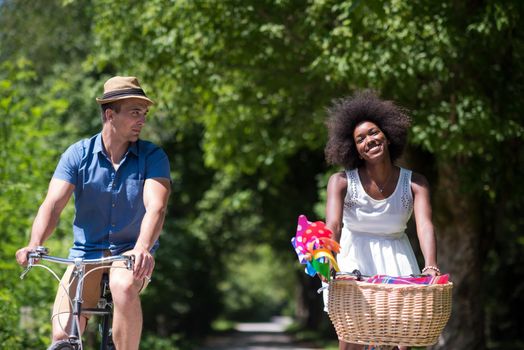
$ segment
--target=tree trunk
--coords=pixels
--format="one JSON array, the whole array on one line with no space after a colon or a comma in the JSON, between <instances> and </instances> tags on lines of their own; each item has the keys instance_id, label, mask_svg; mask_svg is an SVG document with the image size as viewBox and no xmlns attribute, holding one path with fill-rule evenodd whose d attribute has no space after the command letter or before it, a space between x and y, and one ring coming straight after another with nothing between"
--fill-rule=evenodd
<instances>
[{"instance_id":1,"label":"tree trunk","mask_svg":"<svg viewBox=\"0 0 524 350\"><path fill-rule=\"evenodd\" d=\"M438 342L432 349L453 349L458 350L473 349L480 350L485 349L485 340L483 328L484 318L481 296L481 277L482 267L480 247L480 236L481 230L479 226L480 212L478 202L473 199L471 195L461 193L458 169L464 165L456 161L438 162L438 178L436 187L431 190L434 195L434 221L436 229L439 266L443 272L450 273L453 284L452 311L451 317Z\"/></svg>"}]
</instances>

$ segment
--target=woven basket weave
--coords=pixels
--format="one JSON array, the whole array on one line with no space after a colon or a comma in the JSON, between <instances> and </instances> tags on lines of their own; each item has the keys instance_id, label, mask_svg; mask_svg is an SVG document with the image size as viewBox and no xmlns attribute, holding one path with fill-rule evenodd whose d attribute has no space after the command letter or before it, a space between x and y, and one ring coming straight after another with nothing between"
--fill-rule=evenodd
<instances>
[{"instance_id":1,"label":"woven basket weave","mask_svg":"<svg viewBox=\"0 0 524 350\"><path fill-rule=\"evenodd\" d=\"M339 339L346 342L360 344L387 345L420 346L428 346L436 343L451 314L451 301L452 283L443 284L425 285L375 284L353 280L335 279L329 283L329 299L328 304L329 316L334 326Z\"/></svg>"}]
</instances>

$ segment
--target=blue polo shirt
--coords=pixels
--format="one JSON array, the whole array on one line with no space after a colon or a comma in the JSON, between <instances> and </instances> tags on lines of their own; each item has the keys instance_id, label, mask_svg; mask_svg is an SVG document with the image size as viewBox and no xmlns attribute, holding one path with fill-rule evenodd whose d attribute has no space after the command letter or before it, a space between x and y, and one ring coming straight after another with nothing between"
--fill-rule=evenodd
<instances>
[{"instance_id":1,"label":"blue polo shirt","mask_svg":"<svg viewBox=\"0 0 524 350\"><path fill-rule=\"evenodd\" d=\"M120 166L115 170L103 147L101 134L97 134L91 138L82 140L70 146L62 155L53 177L59 179L67 181L75 186L74 193L76 211L73 226L74 244L70 251L69 257L97 258L102 256L105 250L110 250L113 255L119 254L133 248L139 235L141 223L145 213L145 209L143 201L143 188L145 180L151 178L165 178L170 179L170 170L168 158L162 149L150 142L141 140L132 143L121 161ZM158 246L158 240L152 250L156 250Z\"/></svg>"}]
</instances>

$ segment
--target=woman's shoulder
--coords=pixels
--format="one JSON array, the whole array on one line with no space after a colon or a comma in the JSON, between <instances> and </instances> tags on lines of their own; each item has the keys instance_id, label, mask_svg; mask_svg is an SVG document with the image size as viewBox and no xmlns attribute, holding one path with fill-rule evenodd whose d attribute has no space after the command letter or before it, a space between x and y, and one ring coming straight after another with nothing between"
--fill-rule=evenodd
<instances>
[{"instance_id":1,"label":"woman's shoulder","mask_svg":"<svg viewBox=\"0 0 524 350\"><path fill-rule=\"evenodd\" d=\"M330 176L328 183L328 189L339 190L339 191L344 190L347 188L347 184L348 182L346 174L344 171L340 171L335 173Z\"/></svg>"},{"instance_id":2,"label":"woman's shoulder","mask_svg":"<svg viewBox=\"0 0 524 350\"><path fill-rule=\"evenodd\" d=\"M428 189L429 187L429 183L424 175L421 174L413 171L411 173L411 182L413 187L416 188L420 188L420 187Z\"/></svg>"}]
</instances>

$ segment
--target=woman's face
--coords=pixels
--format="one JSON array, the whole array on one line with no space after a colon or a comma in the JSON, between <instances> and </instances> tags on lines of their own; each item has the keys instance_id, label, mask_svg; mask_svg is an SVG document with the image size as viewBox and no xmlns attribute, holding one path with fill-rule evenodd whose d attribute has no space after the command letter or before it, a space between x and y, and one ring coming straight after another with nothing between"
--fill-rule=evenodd
<instances>
[{"instance_id":1,"label":"woman's face","mask_svg":"<svg viewBox=\"0 0 524 350\"><path fill-rule=\"evenodd\" d=\"M358 124L355 128L353 134L355 145L360 157L366 161L371 161L376 159L380 159L385 156L389 156L388 141L385 135L379 127L372 122L365 121Z\"/></svg>"}]
</instances>

